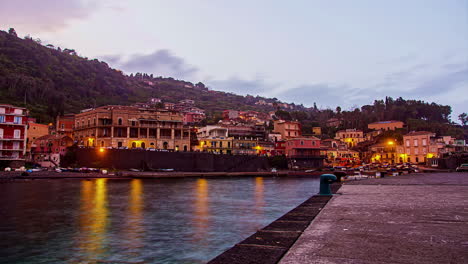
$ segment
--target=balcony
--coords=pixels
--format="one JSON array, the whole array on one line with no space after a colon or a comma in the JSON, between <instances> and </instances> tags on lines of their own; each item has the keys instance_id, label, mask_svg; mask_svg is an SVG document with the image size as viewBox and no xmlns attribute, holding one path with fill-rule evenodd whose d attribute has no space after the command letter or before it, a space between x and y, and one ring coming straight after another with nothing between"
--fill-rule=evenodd
<instances>
[{"instance_id":1,"label":"balcony","mask_svg":"<svg viewBox=\"0 0 468 264\"><path fill-rule=\"evenodd\" d=\"M8 135L2 135L4 136L0 136L0 140L14 140L23 141L25 139L24 136L16 137Z\"/></svg>"},{"instance_id":2,"label":"balcony","mask_svg":"<svg viewBox=\"0 0 468 264\"><path fill-rule=\"evenodd\" d=\"M23 151L23 148L18 148L20 147L15 148L10 146L0 146L0 151Z\"/></svg>"}]
</instances>

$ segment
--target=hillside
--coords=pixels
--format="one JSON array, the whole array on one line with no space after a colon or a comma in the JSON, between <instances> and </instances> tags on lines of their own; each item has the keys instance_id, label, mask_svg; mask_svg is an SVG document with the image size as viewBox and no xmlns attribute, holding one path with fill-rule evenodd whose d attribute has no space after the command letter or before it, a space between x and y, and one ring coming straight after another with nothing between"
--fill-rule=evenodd
<instances>
[{"instance_id":1,"label":"hillside","mask_svg":"<svg viewBox=\"0 0 468 264\"><path fill-rule=\"evenodd\" d=\"M75 113L82 109L109 104L129 104L146 100L150 97L158 97L167 102L176 102L183 99L192 99L196 101L198 107L205 109L209 113L230 108L244 110L273 111L273 107L254 105L261 98L246 97L228 93L212 91L205 88L202 83L195 85L189 82L175 80L171 78L151 77L145 74L139 74L130 76L124 75L121 71L110 68L108 64L97 59L91 60L77 56L75 50L56 48L51 45L44 46L38 41L31 38L20 39L12 32L0 31L0 103L7 103L25 106L31 110L31 115L41 122L51 122L58 114L69 113ZM262 98L266 100L273 101L272 99Z\"/></svg>"},{"instance_id":2,"label":"hillside","mask_svg":"<svg viewBox=\"0 0 468 264\"><path fill-rule=\"evenodd\" d=\"M168 78L156 77L143 73L128 76L118 70L110 68L108 64L97 59L91 60L81 57L72 49L62 49L49 44L44 46L40 42L29 37L22 39L17 36L13 29L8 32L0 31L0 103L7 103L30 108L30 114L42 123L52 122L57 115L65 113L76 113L83 109L110 104L121 104L126 105L138 102L145 102L151 97L157 97L166 102L177 102L184 99L196 100L196 106L206 110L209 124L219 119L221 111L227 109L265 111L277 111L277 116L283 119L295 119L302 123L304 133L309 134L313 126L321 126L325 134L333 136L337 129L355 128L367 130L367 123L385 120L399 120L405 122L410 130L427 130L446 135L451 135L460 138L467 137L467 129L453 123L450 119L451 107L422 101L387 97L383 100L375 100L373 104L343 112L339 106L335 109L317 109L316 107L306 108L301 105L290 104L289 110L278 110L281 102L274 98L265 98L257 96L243 96L209 89L201 82L194 84L190 82ZM326 122L329 118L336 118L343 121L338 127L327 127ZM265 105L255 104L261 100L265 101Z\"/></svg>"}]
</instances>

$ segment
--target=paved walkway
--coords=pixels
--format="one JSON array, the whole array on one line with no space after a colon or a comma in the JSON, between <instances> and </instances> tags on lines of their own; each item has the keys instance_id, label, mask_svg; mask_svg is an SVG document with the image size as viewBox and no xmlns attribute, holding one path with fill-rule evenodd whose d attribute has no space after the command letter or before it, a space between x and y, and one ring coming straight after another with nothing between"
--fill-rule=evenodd
<instances>
[{"instance_id":1,"label":"paved walkway","mask_svg":"<svg viewBox=\"0 0 468 264\"><path fill-rule=\"evenodd\" d=\"M468 173L430 173L428 174L412 174L380 179L373 179L346 183L332 199L308 227L279 263L285 264L298 263L468 263Z\"/></svg>"}]
</instances>

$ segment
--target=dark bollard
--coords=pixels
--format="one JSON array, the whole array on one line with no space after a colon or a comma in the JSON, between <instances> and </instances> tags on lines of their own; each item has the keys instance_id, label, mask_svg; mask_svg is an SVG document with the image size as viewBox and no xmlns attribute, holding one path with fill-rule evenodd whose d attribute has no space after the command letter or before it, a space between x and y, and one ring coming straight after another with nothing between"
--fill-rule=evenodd
<instances>
[{"instance_id":1,"label":"dark bollard","mask_svg":"<svg viewBox=\"0 0 468 264\"><path fill-rule=\"evenodd\" d=\"M330 184L336 181L337 179L337 177L335 175L331 174L322 174L320 177L320 191L319 195L332 195Z\"/></svg>"},{"instance_id":2,"label":"dark bollard","mask_svg":"<svg viewBox=\"0 0 468 264\"><path fill-rule=\"evenodd\" d=\"M337 178L337 182L341 182L342 177L344 177L348 174L346 172L342 171L337 171L332 174L335 175Z\"/></svg>"}]
</instances>

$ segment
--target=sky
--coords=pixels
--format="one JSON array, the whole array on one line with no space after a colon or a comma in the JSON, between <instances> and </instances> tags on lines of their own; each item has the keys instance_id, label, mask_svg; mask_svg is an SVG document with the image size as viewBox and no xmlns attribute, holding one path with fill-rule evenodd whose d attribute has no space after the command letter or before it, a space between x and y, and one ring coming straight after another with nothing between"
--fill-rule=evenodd
<instances>
[{"instance_id":1,"label":"sky","mask_svg":"<svg viewBox=\"0 0 468 264\"><path fill-rule=\"evenodd\" d=\"M372 103L376 99L383 99L387 96L421 100L453 106L452 121L458 121L457 115L468 110L468 0L398 0L386 1L364 0L290 0L238 0L234 1L198 0L135 0L131 1L115 0L0 0L0 30L15 28L19 36L29 35L47 44L74 49L82 56L106 61L111 67L122 70L127 74L139 72L203 83L214 90L278 98L282 101L311 106L315 103L321 108L335 108L339 106L346 110Z\"/></svg>"}]
</instances>

